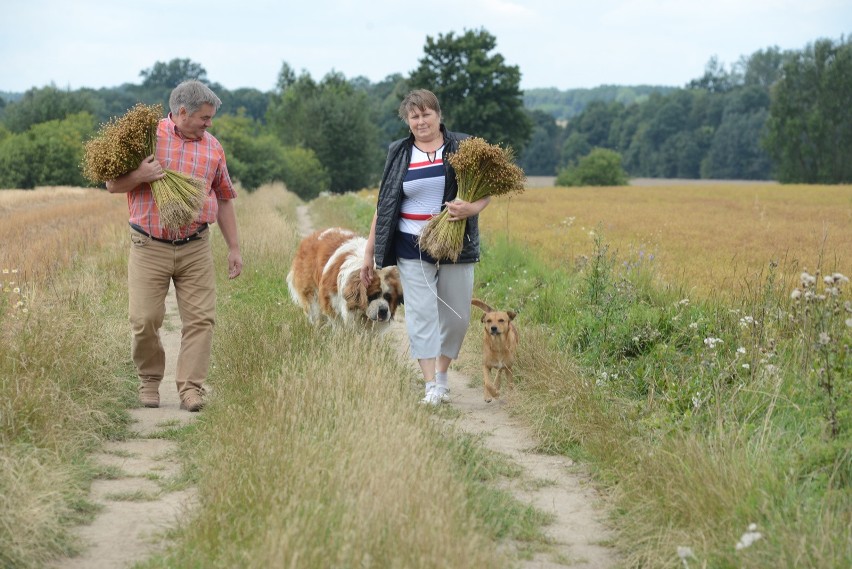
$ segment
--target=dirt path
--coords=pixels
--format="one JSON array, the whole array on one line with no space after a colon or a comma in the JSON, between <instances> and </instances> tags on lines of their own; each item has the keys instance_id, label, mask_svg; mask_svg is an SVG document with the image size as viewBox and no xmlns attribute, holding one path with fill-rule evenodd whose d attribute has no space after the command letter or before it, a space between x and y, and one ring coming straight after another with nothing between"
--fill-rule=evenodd
<instances>
[{"instance_id":1,"label":"dirt path","mask_svg":"<svg viewBox=\"0 0 852 569\"><path fill-rule=\"evenodd\" d=\"M482 436L486 447L509 457L522 470L522 474L510 484L509 489L515 497L553 515L555 520L544 529L551 544L550 550L536 554L531 560L520 561L523 569L545 569L563 567L582 569L603 569L615 566L616 556L612 549L606 546L611 537L603 522L606 513L601 509L599 497L580 467L565 457L540 454L533 451L536 444L529 430L512 418L505 409L505 399L485 404L480 382L472 382L468 376L451 368L449 374L451 405L462 412L457 424L464 432ZM416 363L409 356L403 317L392 325L391 334L399 350L420 373ZM306 206L298 209L298 228L303 236L314 230Z\"/></svg>"},{"instance_id":2,"label":"dirt path","mask_svg":"<svg viewBox=\"0 0 852 569\"><path fill-rule=\"evenodd\" d=\"M166 484L180 473L181 465L178 459L176 443L150 436L171 427L177 427L193 419L197 415L179 409L180 402L175 383L175 366L180 343L180 322L173 288L166 298L166 316L160 337L166 352L165 376L160 388L161 404L157 409L141 408L129 410L135 422L131 428L136 436L125 441L108 443L102 452L92 458L112 470L113 478L93 481L89 499L102 506L92 524L78 527L74 532L85 547L80 556L61 560L51 566L55 569L117 569L129 566L152 555L165 545L163 535L191 505L194 497L194 490L169 491Z\"/></svg>"}]
</instances>

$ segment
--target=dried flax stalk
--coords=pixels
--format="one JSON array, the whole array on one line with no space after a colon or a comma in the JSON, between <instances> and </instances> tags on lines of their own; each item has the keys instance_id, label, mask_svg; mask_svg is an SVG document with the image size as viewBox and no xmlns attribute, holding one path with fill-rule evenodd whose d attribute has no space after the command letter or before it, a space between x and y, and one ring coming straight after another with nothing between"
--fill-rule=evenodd
<instances>
[{"instance_id":1,"label":"dried flax stalk","mask_svg":"<svg viewBox=\"0 0 852 569\"><path fill-rule=\"evenodd\" d=\"M488 143L483 138L471 137L460 142L458 151L448 156L447 160L456 172L458 183L458 199L470 202L474 202L485 197L518 193L524 191L525 173L515 162L512 150ZM422 231L418 241L421 249L436 259L457 261L462 249L466 220L450 221L448 212L445 208L441 213L434 217Z\"/></svg>"},{"instance_id":2,"label":"dried flax stalk","mask_svg":"<svg viewBox=\"0 0 852 569\"><path fill-rule=\"evenodd\" d=\"M96 136L85 144L82 168L85 177L95 183L103 183L117 178L137 168L143 160L156 152L156 131L162 112L162 105L146 105L139 103L122 116L113 119L102 125ZM202 180L171 170L165 169L165 177L150 184L164 226L169 229L179 229L192 223L198 216L206 197L206 183Z\"/></svg>"}]
</instances>

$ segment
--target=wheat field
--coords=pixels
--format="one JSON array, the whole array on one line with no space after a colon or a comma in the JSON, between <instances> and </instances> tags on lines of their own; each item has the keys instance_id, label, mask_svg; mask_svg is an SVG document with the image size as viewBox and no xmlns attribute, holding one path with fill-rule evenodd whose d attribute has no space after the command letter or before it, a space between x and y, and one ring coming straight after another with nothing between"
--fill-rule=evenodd
<instances>
[{"instance_id":1,"label":"wheat field","mask_svg":"<svg viewBox=\"0 0 852 569\"><path fill-rule=\"evenodd\" d=\"M528 188L524 193L510 197L495 198L480 216L484 234L504 233L542 253L556 266L570 267L591 254L595 235L599 234L623 263L653 263L656 273L668 283L702 295L723 295L740 290L757 275L765 272L771 260L777 262L783 277L791 280L801 270L848 273L852 259L852 186L826 186L720 182L701 184L668 184L623 187L583 188Z\"/></svg>"}]
</instances>

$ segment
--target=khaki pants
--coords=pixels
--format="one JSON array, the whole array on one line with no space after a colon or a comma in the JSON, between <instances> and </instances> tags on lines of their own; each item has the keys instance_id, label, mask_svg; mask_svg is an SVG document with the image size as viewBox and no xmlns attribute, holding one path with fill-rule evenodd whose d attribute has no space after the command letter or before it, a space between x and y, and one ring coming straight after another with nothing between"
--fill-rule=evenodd
<instances>
[{"instance_id":1,"label":"khaki pants","mask_svg":"<svg viewBox=\"0 0 852 569\"><path fill-rule=\"evenodd\" d=\"M173 280L182 325L180 350L178 355L176 375L177 390L182 399L187 392L201 389L208 372L211 354L216 302L215 277L209 230L202 232L202 238L178 246L156 241L131 229L131 245L128 266L129 292L129 315L132 337L131 354L141 381L161 381L165 368L165 354L159 334L165 315L165 297Z\"/></svg>"}]
</instances>

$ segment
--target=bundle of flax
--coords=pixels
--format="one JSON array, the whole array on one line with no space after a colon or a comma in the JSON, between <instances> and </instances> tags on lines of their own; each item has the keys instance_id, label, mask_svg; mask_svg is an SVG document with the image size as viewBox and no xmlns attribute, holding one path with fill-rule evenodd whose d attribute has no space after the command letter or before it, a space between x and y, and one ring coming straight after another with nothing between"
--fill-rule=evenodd
<instances>
[{"instance_id":1,"label":"bundle of flax","mask_svg":"<svg viewBox=\"0 0 852 569\"><path fill-rule=\"evenodd\" d=\"M513 150L488 143L481 138L471 137L460 142L458 151L448 156L447 160L456 172L458 183L458 191L457 198L469 202L474 202L484 197L522 192L524 188L525 175L522 169L515 164ZM445 209L431 220L419 235L419 247L436 259L457 261L462 249L466 220L458 221L448 221L449 212Z\"/></svg>"},{"instance_id":2,"label":"bundle of flax","mask_svg":"<svg viewBox=\"0 0 852 569\"><path fill-rule=\"evenodd\" d=\"M96 136L85 144L82 166L84 176L94 183L103 183L117 178L137 168L146 157L155 153L157 125L162 115L162 105L149 106L139 103L122 116L111 120L102 125ZM172 170L165 169L165 177L151 183L152 192L164 226L170 229L176 229L189 225L197 218L205 199L206 182Z\"/></svg>"}]
</instances>

